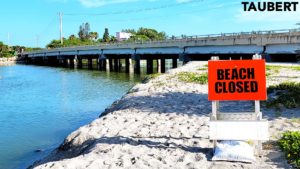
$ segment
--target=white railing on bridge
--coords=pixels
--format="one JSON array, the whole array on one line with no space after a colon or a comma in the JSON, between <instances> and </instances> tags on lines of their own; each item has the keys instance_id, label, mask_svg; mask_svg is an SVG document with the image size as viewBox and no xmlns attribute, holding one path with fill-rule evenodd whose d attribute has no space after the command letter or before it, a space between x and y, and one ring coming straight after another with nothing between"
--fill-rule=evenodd
<instances>
[{"instance_id":1,"label":"white railing on bridge","mask_svg":"<svg viewBox=\"0 0 300 169\"><path fill-rule=\"evenodd\" d=\"M246 36L255 37L265 35L271 36L282 35L287 35L291 36L294 34L300 35L300 29L281 29L279 30L255 31L248 32L230 33L210 34L202 35L186 36L184 35L175 37L175 36L165 38L167 39L159 40L154 40L142 41L144 40L137 41L139 40L133 41L123 41L119 42L103 43L96 43L92 45L71 46L59 48L49 49L40 50L40 51L26 52L24 53L38 53L50 51L58 51L62 49L67 49L84 48L103 47L107 46L130 45L147 44L168 43L181 42L193 40L202 40L214 38L218 38L222 39L227 38L237 38Z\"/></svg>"}]
</instances>

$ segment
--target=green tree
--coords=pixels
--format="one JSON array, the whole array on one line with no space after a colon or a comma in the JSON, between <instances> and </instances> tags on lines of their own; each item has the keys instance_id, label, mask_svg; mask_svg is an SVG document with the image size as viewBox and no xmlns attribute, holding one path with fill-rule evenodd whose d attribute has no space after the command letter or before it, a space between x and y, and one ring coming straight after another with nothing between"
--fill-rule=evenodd
<instances>
[{"instance_id":1,"label":"green tree","mask_svg":"<svg viewBox=\"0 0 300 169\"><path fill-rule=\"evenodd\" d=\"M75 35L73 34L69 36L69 40L76 40L77 39Z\"/></svg>"},{"instance_id":2,"label":"green tree","mask_svg":"<svg viewBox=\"0 0 300 169\"><path fill-rule=\"evenodd\" d=\"M140 27L136 32L134 29L123 29L122 31L129 33L133 34L132 35L130 39L127 41L140 41L157 40L163 40L167 38L167 37L165 32L158 32L157 30L148 28L144 28Z\"/></svg>"},{"instance_id":3,"label":"green tree","mask_svg":"<svg viewBox=\"0 0 300 169\"><path fill-rule=\"evenodd\" d=\"M114 36L110 36L110 42L117 42L117 38Z\"/></svg>"},{"instance_id":4,"label":"green tree","mask_svg":"<svg viewBox=\"0 0 300 169\"><path fill-rule=\"evenodd\" d=\"M110 39L109 32L108 28L105 28L105 29L102 40L104 41L102 42L110 42Z\"/></svg>"},{"instance_id":5,"label":"green tree","mask_svg":"<svg viewBox=\"0 0 300 169\"><path fill-rule=\"evenodd\" d=\"M90 40L96 41L98 38L98 33L96 32L90 32L89 35Z\"/></svg>"},{"instance_id":6,"label":"green tree","mask_svg":"<svg viewBox=\"0 0 300 169\"><path fill-rule=\"evenodd\" d=\"M0 40L0 57L11 57L15 55L16 51L13 50L12 47L10 47L2 42Z\"/></svg>"},{"instance_id":7,"label":"green tree","mask_svg":"<svg viewBox=\"0 0 300 169\"><path fill-rule=\"evenodd\" d=\"M133 35L137 34L135 33L137 32L133 29L123 29L122 32L131 33Z\"/></svg>"},{"instance_id":8,"label":"green tree","mask_svg":"<svg viewBox=\"0 0 300 169\"><path fill-rule=\"evenodd\" d=\"M136 34L139 35L144 35L150 39L151 40L161 40L166 39L166 35L165 32L158 32L158 31L154 29L144 28L139 28L139 29Z\"/></svg>"}]
</instances>

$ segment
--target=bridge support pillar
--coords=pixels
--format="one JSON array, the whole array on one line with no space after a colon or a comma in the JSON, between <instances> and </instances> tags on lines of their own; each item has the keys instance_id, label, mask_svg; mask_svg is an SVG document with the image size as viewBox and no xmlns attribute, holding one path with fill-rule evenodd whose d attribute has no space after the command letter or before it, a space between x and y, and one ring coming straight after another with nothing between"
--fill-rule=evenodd
<instances>
[{"instance_id":1,"label":"bridge support pillar","mask_svg":"<svg viewBox=\"0 0 300 169\"><path fill-rule=\"evenodd\" d=\"M88 69L92 70L93 69L92 64L92 60L93 62L92 58L89 58L88 61Z\"/></svg>"},{"instance_id":2,"label":"bridge support pillar","mask_svg":"<svg viewBox=\"0 0 300 169\"><path fill-rule=\"evenodd\" d=\"M48 59L48 58L44 56L43 59L42 65L43 64L44 65L48 65L49 64Z\"/></svg>"},{"instance_id":3,"label":"bridge support pillar","mask_svg":"<svg viewBox=\"0 0 300 169\"><path fill-rule=\"evenodd\" d=\"M82 68L82 59L81 58L77 58L77 62L76 60L77 64L77 68L80 69Z\"/></svg>"},{"instance_id":4,"label":"bridge support pillar","mask_svg":"<svg viewBox=\"0 0 300 169\"><path fill-rule=\"evenodd\" d=\"M115 58L114 61L114 71L117 72L119 71L119 59Z\"/></svg>"},{"instance_id":5,"label":"bridge support pillar","mask_svg":"<svg viewBox=\"0 0 300 169\"><path fill-rule=\"evenodd\" d=\"M139 74L140 74L140 56L136 54L132 54L131 59L135 61L134 69L134 73Z\"/></svg>"},{"instance_id":6,"label":"bridge support pillar","mask_svg":"<svg viewBox=\"0 0 300 169\"><path fill-rule=\"evenodd\" d=\"M126 73L129 73L130 69L130 62L129 58L125 58L125 69Z\"/></svg>"},{"instance_id":7,"label":"bridge support pillar","mask_svg":"<svg viewBox=\"0 0 300 169\"><path fill-rule=\"evenodd\" d=\"M112 58L109 58L109 67L110 71L113 71L113 62Z\"/></svg>"},{"instance_id":8,"label":"bridge support pillar","mask_svg":"<svg viewBox=\"0 0 300 169\"><path fill-rule=\"evenodd\" d=\"M165 73L165 69L166 71L165 66L165 59L161 59L160 62L160 71L161 73Z\"/></svg>"},{"instance_id":9,"label":"bridge support pillar","mask_svg":"<svg viewBox=\"0 0 300 169\"><path fill-rule=\"evenodd\" d=\"M63 67L67 68L69 64L68 59L63 59Z\"/></svg>"},{"instance_id":10,"label":"bridge support pillar","mask_svg":"<svg viewBox=\"0 0 300 169\"><path fill-rule=\"evenodd\" d=\"M106 65L107 61L106 59L102 59L102 70L105 71L106 71L107 63Z\"/></svg>"},{"instance_id":11,"label":"bridge support pillar","mask_svg":"<svg viewBox=\"0 0 300 169\"><path fill-rule=\"evenodd\" d=\"M152 74L153 72L153 59L147 59L147 74Z\"/></svg>"},{"instance_id":12,"label":"bridge support pillar","mask_svg":"<svg viewBox=\"0 0 300 169\"><path fill-rule=\"evenodd\" d=\"M102 62L104 62L100 59L97 59L97 62L98 70L102 71L103 70L102 66Z\"/></svg>"},{"instance_id":13,"label":"bridge support pillar","mask_svg":"<svg viewBox=\"0 0 300 169\"><path fill-rule=\"evenodd\" d=\"M122 64L121 59L118 59L118 64L119 68L118 66L118 71L121 71L122 67Z\"/></svg>"},{"instance_id":14,"label":"bridge support pillar","mask_svg":"<svg viewBox=\"0 0 300 169\"><path fill-rule=\"evenodd\" d=\"M296 62L299 63L300 63L300 53L296 55ZM300 51L299 50L299 52L300 52Z\"/></svg>"},{"instance_id":15,"label":"bridge support pillar","mask_svg":"<svg viewBox=\"0 0 300 169\"><path fill-rule=\"evenodd\" d=\"M64 58L60 59L60 63L61 67L67 67L68 63L67 64L67 59L62 59Z\"/></svg>"},{"instance_id":16,"label":"bridge support pillar","mask_svg":"<svg viewBox=\"0 0 300 169\"><path fill-rule=\"evenodd\" d=\"M181 53L183 54L179 54L179 60L183 62L183 64L184 64L188 63L191 59L190 58L187 54Z\"/></svg>"},{"instance_id":17,"label":"bridge support pillar","mask_svg":"<svg viewBox=\"0 0 300 169\"><path fill-rule=\"evenodd\" d=\"M172 61L172 68L177 68L178 62L177 63L177 58L173 58Z\"/></svg>"},{"instance_id":18,"label":"bridge support pillar","mask_svg":"<svg viewBox=\"0 0 300 169\"><path fill-rule=\"evenodd\" d=\"M134 72L137 74L140 74L140 60L135 60L135 65L134 70L135 68Z\"/></svg>"},{"instance_id":19,"label":"bridge support pillar","mask_svg":"<svg viewBox=\"0 0 300 169\"><path fill-rule=\"evenodd\" d=\"M105 71L106 69L106 58L104 54L100 54L102 55L99 55L98 62L98 69L101 71Z\"/></svg>"},{"instance_id":20,"label":"bridge support pillar","mask_svg":"<svg viewBox=\"0 0 300 169\"><path fill-rule=\"evenodd\" d=\"M75 66L74 61L74 60L75 59L71 58L69 60L69 66L70 68L74 68L74 64Z\"/></svg>"},{"instance_id":21,"label":"bridge support pillar","mask_svg":"<svg viewBox=\"0 0 300 169\"><path fill-rule=\"evenodd\" d=\"M51 60L51 65L55 67L58 67L59 65L59 60L57 58L53 58L53 60Z\"/></svg>"},{"instance_id":22,"label":"bridge support pillar","mask_svg":"<svg viewBox=\"0 0 300 169\"><path fill-rule=\"evenodd\" d=\"M106 59L102 59L98 60L98 67L100 71L106 71Z\"/></svg>"}]
</instances>

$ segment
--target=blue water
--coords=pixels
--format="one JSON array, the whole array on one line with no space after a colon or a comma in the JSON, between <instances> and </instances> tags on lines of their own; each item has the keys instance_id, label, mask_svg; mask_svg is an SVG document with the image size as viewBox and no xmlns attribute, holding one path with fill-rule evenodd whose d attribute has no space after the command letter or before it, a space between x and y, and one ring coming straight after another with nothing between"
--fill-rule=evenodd
<instances>
[{"instance_id":1,"label":"blue water","mask_svg":"<svg viewBox=\"0 0 300 169\"><path fill-rule=\"evenodd\" d=\"M23 65L18 65L14 66L0 66L0 169L6 169L25 168L34 161L46 155L54 148L58 146L70 132L98 117L102 111L112 103L123 95L133 86L135 82L140 81L140 77L135 76L123 73L114 73L85 70L74 70L59 68L42 67ZM41 148L42 152L36 152L34 151Z\"/></svg>"}]
</instances>

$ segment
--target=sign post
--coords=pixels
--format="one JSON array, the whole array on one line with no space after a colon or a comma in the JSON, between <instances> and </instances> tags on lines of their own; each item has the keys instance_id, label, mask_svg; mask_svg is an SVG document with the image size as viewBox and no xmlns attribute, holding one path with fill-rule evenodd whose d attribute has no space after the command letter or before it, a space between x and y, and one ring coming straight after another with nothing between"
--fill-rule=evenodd
<instances>
[{"instance_id":1,"label":"sign post","mask_svg":"<svg viewBox=\"0 0 300 169\"><path fill-rule=\"evenodd\" d=\"M241 139L258 140L257 148L257 152L260 156L262 148L261 140L268 140L268 122L262 119L262 114L260 110L260 100L267 100L266 86L265 65L265 61L257 54L253 56L253 60L219 60L219 58L214 55L208 63L208 100L212 101L212 110L210 126L210 137L213 141L215 148L216 146L216 140L239 140ZM254 100L255 110L254 112L228 112L224 113L219 111L219 101L236 101L239 100ZM242 131L239 126L247 127L247 133Z\"/></svg>"}]
</instances>

